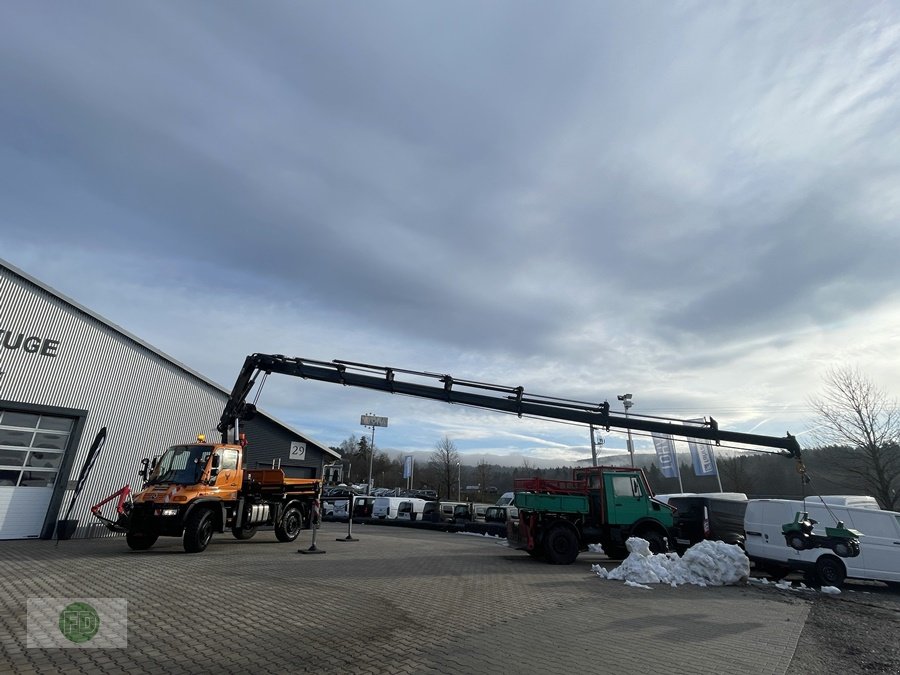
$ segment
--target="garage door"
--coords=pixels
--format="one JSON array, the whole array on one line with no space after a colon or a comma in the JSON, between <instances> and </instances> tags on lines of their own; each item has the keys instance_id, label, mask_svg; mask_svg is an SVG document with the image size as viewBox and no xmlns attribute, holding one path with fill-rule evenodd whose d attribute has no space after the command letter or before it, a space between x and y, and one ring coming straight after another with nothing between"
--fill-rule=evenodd
<instances>
[{"instance_id":1,"label":"garage door","mask_svg":"<svg viewBox=\"0 0 900 675\"><path fill-rule=\"evenodd\" d=\"M40 534L74 424L73 418L10 410L0 409L0 539L37 538Z\"/></svg>"}]
</instances>

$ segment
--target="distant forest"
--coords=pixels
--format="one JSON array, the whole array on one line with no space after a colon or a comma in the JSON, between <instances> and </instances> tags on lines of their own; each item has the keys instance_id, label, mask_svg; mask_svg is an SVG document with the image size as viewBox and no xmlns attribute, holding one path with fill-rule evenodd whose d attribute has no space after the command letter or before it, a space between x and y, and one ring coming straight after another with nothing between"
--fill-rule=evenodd
<instances>
[{"instance_id":1,"label":"distant forest","mask_svg":"<svg viewBox=\"0 0 900 675\"><path fill-rule=\"evenodd\" d=\"M748 497L797 498L819 494L869 494L859 478L848 469L859 469L864 459L858 451L842 447L804 450L803 456L808 482L803 481L793 458L774 454L746 454L717 460L723 492L744 492ZM655 494L668 494L682 492L719 492L719 484L716 476L696 476L689 461L680 464L681 488L678 479L663 477L656 463L636 461L637 465L643 468ZM568 479L572 474L572 467L563 466L553 469L539 469L527 467L504 467L491 465L488 485L495 486L500 493L511 490L515 479L539 475L545 478ZM480 467L467 467L463 466L463 493L466 493L466 475L474 477Z\"/></svg>"},{"instance_id":2,"label":"distant forest","mask_svg":"<svg viewBox=\"0 0 900 675\"><path fill-rule=\"evenodd\" d=\"M844 447L828 447L817 449L805 449L803 455L809 481L803 484L793 458L774 454L752 453L716 458L723 492L743 492L750 497L798 498L819 494L872 494L864 486L859 475L855 474L866 462L860 451ZM551 479L571 479L573 467L537 468L530 466L526 459L521 466L503 466L481 462L475 466L462 464L452 467L452 485L448 493L446 482L441 480L443 467L434 463L417 462L413 488L435 488L442 499L456 500L458 495L465 500L493 503L501 493L513 490L515 479L538 476ZM654 460L641 462L638 456L636 464L644 469L655 495L683 492L714 492L720 490L716 476L696 477L690 462L684 461L680 466L682 489L677 478L664 478ZM376 450L373 465L373 476L376 486L401 487L406 485L400 461ZM363 440L361 452L355 437L343 448L333 448L338 451L354 450L351 481L364 483L368 465L366 444ZM345 460L345 480L352 463ZM893 447L889 452L900 453L900 449Z\"/></svg>"}]
</instances>

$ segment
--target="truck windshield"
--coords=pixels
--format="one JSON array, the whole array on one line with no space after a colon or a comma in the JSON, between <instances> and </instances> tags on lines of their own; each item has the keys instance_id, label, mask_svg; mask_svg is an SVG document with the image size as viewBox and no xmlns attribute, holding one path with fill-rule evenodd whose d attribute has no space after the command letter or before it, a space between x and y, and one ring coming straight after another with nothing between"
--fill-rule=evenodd
<instances>
[{"instance_id":1,"label":"truck windshield","mask_svg":"<svg viewBox=\"0 0 900 675\"><path fill-rule=\"evenodd\" d=\"M202 445L180 445L170 447L159 460L154 474L151 478L150 483L172 483L189 485L197 483L211 453L211 447Z\"/></svg>"}]
</instances>

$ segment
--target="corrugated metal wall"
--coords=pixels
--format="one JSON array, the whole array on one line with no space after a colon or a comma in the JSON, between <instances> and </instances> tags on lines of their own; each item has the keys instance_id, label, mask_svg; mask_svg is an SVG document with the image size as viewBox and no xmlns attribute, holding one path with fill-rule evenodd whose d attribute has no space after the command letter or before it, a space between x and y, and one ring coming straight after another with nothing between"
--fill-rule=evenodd
<instances>
[{"instance_id":1,"label":"corrugated metal wall","mask_svg":"<svg viewBox=\"0 0 900 675\"><path fill-rule=\"evenodd\" d=\"M0 340L0 400L86 411L83 430L68 476L60 475L60 481L70 478L65 494L61 495L62 512L68 506L74 485L90 445L99 429L106 426L109 435L71 517L80 521L76 536L104 536L108 531L88 513L91 506L129 483L133 488L141 487L137 472L142 458L156 456L173 443L189 441L204 432L210 440L218 440L215 428L227 397L226 393L92 316L17 274L0 263L0 330L11 332L10 344L14 344L18 334L39 339L28 344L44 344L46 353L6 348ZM281 435L271 430L277 425L267 420L259 428L267 428L273 438ZM46 534L58 518L55 512L48 515ZM316 448L311 465L320 466L321 454Z\"/></svg>"},{"instance_id":2,"label":"corrugated metal wall","mask_svg":"<svg viewBox=\"0 0 900 675\"><path fill-rule=\"evenodd\" d=\"M0 398L43 406L74 408L88 412L70 475L76 479L91 443L100 427L107 427L108 437L72 515L79 520L79 535L85 535L84 526L95 520L89 515L89 507L129 483L139 488L140 482L137 472L141 458L156 455L169 445L194 438L199 433L207 433L211 439L226 398L225 394L93 318L0 266L0 330L42 339L59 341L54 356L0 346ZM72 494L67 490L62 502L67 506ZM95 528L93 534L102 534L104 528Z\"/></svg>"},{"instance_id":3,"label":"corrugated metal wall","mask_svg":"<svg viewBox=\"0 0 900 675\"><path fill-rule=\"evenodd\" d=\"M271 467L273 460L280 460L280 466L287 476L302 478L321 475L322 455L309 444L307 446L306 461L292 460L289 455L291 442L298 440L293 434L262 417L257 417L245 423L242 429L247 434L248 444L246 454L246 462L247 468ZM329 458L326 462L334 461Z\"/></svg>"}]
</instances>

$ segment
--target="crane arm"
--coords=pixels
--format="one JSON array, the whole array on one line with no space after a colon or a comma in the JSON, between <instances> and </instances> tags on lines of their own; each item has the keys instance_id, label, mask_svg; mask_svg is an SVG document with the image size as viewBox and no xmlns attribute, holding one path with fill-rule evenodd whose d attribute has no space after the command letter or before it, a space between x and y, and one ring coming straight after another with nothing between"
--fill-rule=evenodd
<instances>
[{"instance_id":1,"label":"crane arm","mask_svg":"<svg viewBox=\"0 0 900 675\"><path fill-rule=\"evenodd\" d=\"M456 379L449 375L387 367L337 360L329 362L279 355L253 354L247 357L227 402L218 426L224 442L236 419L248 419L255 409L245 401L259 373L279 373L313 380L400 394L516 414L596 426L703 439L719 445L723 442L779 449L786 455L801 459L801 450L796 438L790 434L779 437L721 430L714 419L709 418L701 425L675 420L648 419L611 413L608 402L594 404L580 401L527 394L522 386L514 387ZM406 378L398 379L398 375L415 377Z\"/></svg>"}]
</instances>

